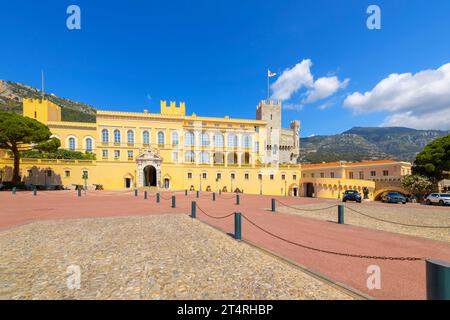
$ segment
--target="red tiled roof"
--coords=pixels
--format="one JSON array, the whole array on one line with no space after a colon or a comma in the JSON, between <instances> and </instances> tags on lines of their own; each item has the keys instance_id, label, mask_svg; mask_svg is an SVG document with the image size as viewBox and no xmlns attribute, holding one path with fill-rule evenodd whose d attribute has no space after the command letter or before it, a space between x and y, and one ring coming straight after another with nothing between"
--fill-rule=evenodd
<instances>
[{"instance_id":1,"label":"red tiled roof","mask_svg":"<svg viewBox=\"0 0 450 320\"><path fill-rule=\"evenodd\" d=\"M303 164L302 167L303 169L316 168L336 167L345 166L364 166L368 165L387 164L391 164L400 162L401 161L389 160L370 160L372 161L351 162L330 162L326 163L310 164Z\"/></svg>"}]
</instances>

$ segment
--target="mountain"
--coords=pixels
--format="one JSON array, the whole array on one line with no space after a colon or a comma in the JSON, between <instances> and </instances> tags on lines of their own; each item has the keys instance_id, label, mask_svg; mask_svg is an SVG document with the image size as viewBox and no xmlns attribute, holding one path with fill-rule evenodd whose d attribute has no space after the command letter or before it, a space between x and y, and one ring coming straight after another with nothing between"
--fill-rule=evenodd
<instances>
[{"instance_id":1,"label":"mountain","mask_svg":"<svg viewBox=\"0 0 450 320\"><path fill-rule=\"evenodd\" d=\"M434 130L418 130L409 128L397 127L355 127L338 135L320 136L315 136L300 139L300 162L305 163L315 163L344 160L349 161L355 161L381 159L391 159L407 161L414 161L416 154L422 150L425 145L437 138L450 134L450 131Z\"/></svg>"},{"instance_id":2,"label":"mountain","mask_svg":"<svg viewBox=\"0 0 450 320\"><path fill-rule=\"evenodd\" d=\"M22 113L22 100L25 98L42 98L41 91L30 86L9 81L0 80L0 110L12 111L18 113ZM88 104L82 103L59 97L53 94L45 94L45 98L53 102L61 107L61 116L63 121L96 122L96 109Z\"/></svg>"}]
</instances>

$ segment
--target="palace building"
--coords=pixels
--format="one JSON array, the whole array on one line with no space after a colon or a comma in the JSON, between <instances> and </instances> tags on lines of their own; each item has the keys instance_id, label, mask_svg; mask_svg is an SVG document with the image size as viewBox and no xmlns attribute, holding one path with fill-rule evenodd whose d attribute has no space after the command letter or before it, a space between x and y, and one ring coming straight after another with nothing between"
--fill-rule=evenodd
<instances>
[{"instance_id":1,"label":"palace building","mask_svg":"<svg viewBox=\"0 0 450 320\"><path fill-rule=\"evenodd\" d=\"M105 189L153 188L159 190L192 190L234 192L271 195L337 198L347 188L362 191L364 187L370 189L370 198L376 198L376 180L372 174L374 170L384 178L395 176L396 181L410 170L410 164L397 162L343 163L304 165L297 164L299 153L299 138L300 122L296 120L290 122L290 128L281 128L281 102L266 100L260 102L256 108L256 119L237 119L226 116L220 118L198 116L194 113L187 115L185 102L180 103L161 101L159 113L133 112L97 111L96 123L72 122L61 121L61 108L48 100L23 99L23 115L38 120L49 127L53 135L61 141L61 147L69 150L95 153L95 160L37 159L21 159L21 178L27 185L60 186L72 188L78 185L87 185L90 190L99 184ZM12 173L12 161L4 151L0 156L0 166L5 182Z\"/></svg>"}]
</instances>

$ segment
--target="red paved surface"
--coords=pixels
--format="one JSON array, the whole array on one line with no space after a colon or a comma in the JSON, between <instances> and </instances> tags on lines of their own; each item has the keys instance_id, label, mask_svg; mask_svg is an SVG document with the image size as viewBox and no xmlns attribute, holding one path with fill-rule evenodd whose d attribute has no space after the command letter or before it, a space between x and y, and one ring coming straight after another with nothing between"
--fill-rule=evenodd
<instances>
[{"instance_id":1,"label":"red paved surface","mask_svg":"<svg viewBox=\"0 0 450 320\"><path fill-rule=\"evenodd\" d=\"M157 204L153 195L144 201L142 192L137 199L132 192L90 192L78 199L75 192L63 191L59 192L39 192L35 198L31 192L18 192L15 196L8 192L0 192L0 229L37 220L110 216L127 216L172 213L190 213L191 201L195 200L201 208L211 215L222 216L238 210L262 227L289 240L313 247L333 251L374 256L429 257L450 261L450 244L386 232L306 218L300 216L269 212L271 197L252 195L241 195L241 205L236 206L231 194L217 195L217 201L213 203L211 194L203 193L198 200L192 192L187 198L183 192L177 192L177 208L171 208L170 193L162 194L161 203ZM243 238L282 255L340 282L344 283L377 298L388 299L425 299L425 262L394 261L374 260L345 257L312 251L285 242L270 236L243 220ZM381 267L381 290L368 290L366 286L367 277L366 270L369 265L377 265ZM233 216L221 220L209 218L197 210L197 218L216 226L229 233L233 233ZM330 202L317 199L297 198L280 198L285 203L291 205L323 202L324 206L328 206ZM387 205L379 205L384 209Z\"/></svg>"}]
</instances>

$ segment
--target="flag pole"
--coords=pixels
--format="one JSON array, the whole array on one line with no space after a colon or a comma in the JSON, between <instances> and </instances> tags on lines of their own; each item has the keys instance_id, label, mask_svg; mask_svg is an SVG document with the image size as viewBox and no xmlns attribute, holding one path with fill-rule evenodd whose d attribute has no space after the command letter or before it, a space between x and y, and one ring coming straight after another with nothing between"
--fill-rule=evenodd
<instances>
[{"instance_id":1,"label":"flag pole","mask_svg":"<svg viewBox=\"0 0 450 320\"><path fill-rule=\"evenodd\" d=\"M270 94L270 82L269 71L267 71L267 100L269 100Z\"/></svg>"}]
</instances>

